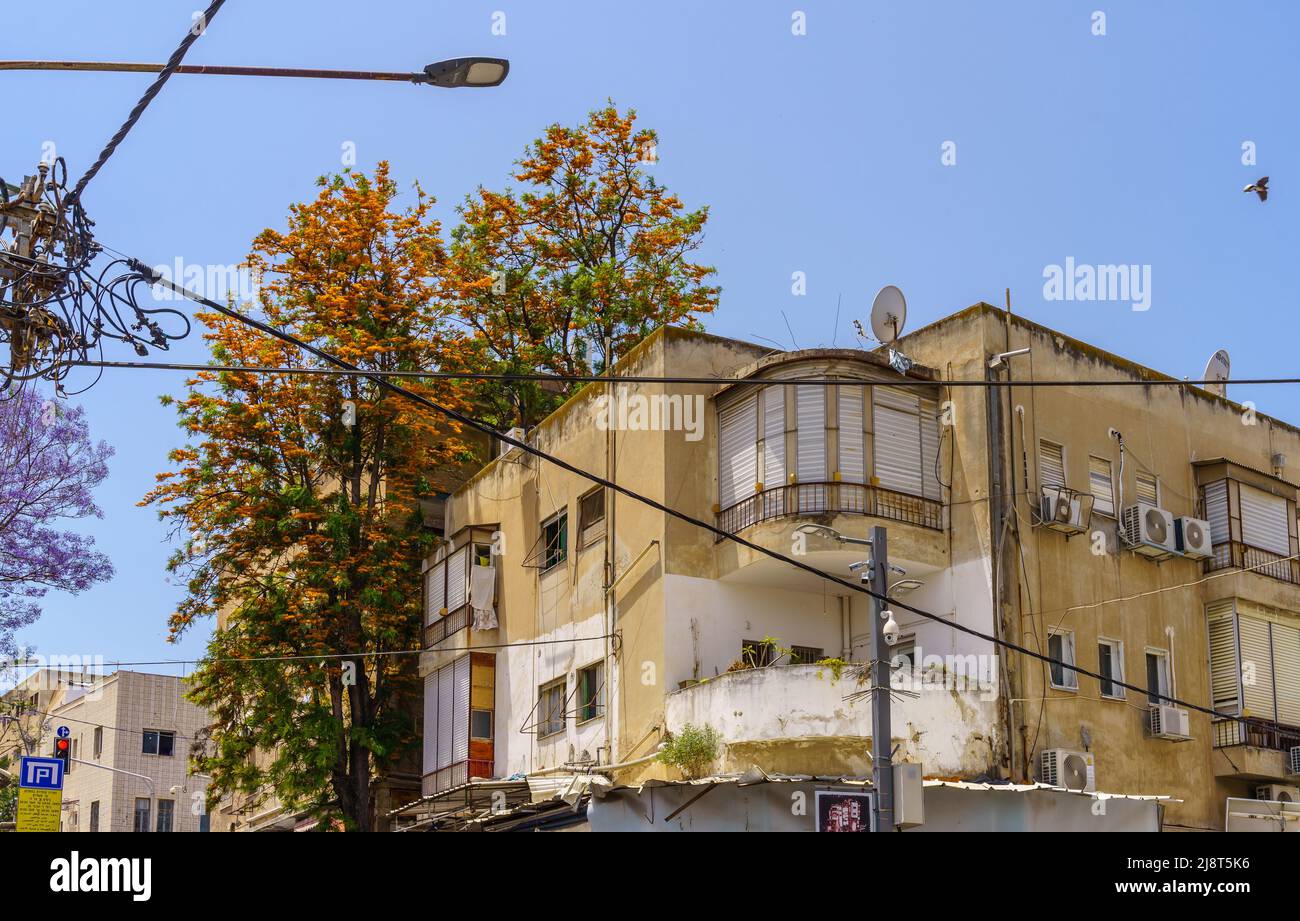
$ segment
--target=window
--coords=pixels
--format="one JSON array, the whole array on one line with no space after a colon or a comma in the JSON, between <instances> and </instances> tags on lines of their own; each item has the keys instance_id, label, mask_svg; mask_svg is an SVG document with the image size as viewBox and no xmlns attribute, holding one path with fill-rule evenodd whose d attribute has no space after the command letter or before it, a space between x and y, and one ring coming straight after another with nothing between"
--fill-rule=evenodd
<instances>
[{"instance_id":1,"label":"window","mask_svg":"<svg viewBox=\"0 0 1300 921\"><path fill-rule=\"evenodd\" d=\"M597 541L605 535L605 492L603 487L598 487L583 496L579 502L579 519L581 546L586 547Z\"/></svg>"},{"instance_id":2,"label":"window","mask_svg":"<svg viewBox=\"0 0 1300 921\"><path fill-rule=\"evenodd\" d=\"M539 688L539 713L538 736L543 737L557 734L564 731L566 723L565 714L565 700L566 680L561 678Z\"/></svg>"},{"instance_id":3,"label":"window","mask_svg":"<svg viewBox=\"0 0 1300 921\"><path fill-rule=\"evenodd\" d=\"M173 731L144 730L143 737L142 753L169 757L173 755L175 734Z\"/></svg>"},{"instance_id":4,"label":"window","mask_svg":"<svg viewBox=\"0 0 1300 921\"><path fill-rule=\"evenodd\" d=\"M1300 624L1293 614L1239 599L1228 599L1207 605L1206 612L1209 623L1210 675L1215 709L1277 722L1287 726L1300 726Z\"/></svg>"},{"instance_id":5,"label":"window","mask_svg":"<svg viewBox=\"0 0 1300 921\"><path fill-rule=\"evenodd\" d=\"M89 821L89 832L99 832L100 808L100 801L96 800L91 802Z\"/></svg>"},{"instance_id":6,"label":"window","mask_svg":"<svg viewBox=\"0 0 1300 921\"><path fill-rule=\"evenodd\" d=\"M825 658L823 649L803 646L793 646L791 651L790 658L791 664L814 664Z\"/></svg>"},{"instance_id":7,"label":"window","mask_svg":"<svg viewBox=\"0 0 1300 921\"><path fill-rule=\"evenodd\" d=\"M1057 631L1050 634L1048 645L1049 656L1053 661L1050 665L1051 686L1059 689L1077 690L1077 674L1073 668L1076 663L1073 632Z\"/></svg>"},{"instance_id":8,"label":"window","mask_svg":"<svg viewBox=\"0 0 1300 921\"><path fill-rule=\"evenodd\" d=\"M842 482L865 483L863 385L838 384L837 388L838 432L838 470Z\"/></svg>"},{"instance_id":9,"label":"window","mask_svg":"<svg viewBox=\"0 0 1300 921\"><path fill-rule=\"evenodd\" d=\"M915 634L909 634L900 637L891 649L891 668L908 672L913 671L915 658Z\"/></svg>"},{"instance_id":10,"label":"window","mask_svg":"<svg viewBox=\"0 0 1300 921\"><path fill-rule=\"evenodd\" d=\"M174 801L167 799L159 799L158 804L157 825L156 832L173 832Z\"/></svg>"},{"instance_id":11,"label":"window","mask_svg":"<svg viewBox=\"0 0 1300 921\"><path fill-rule=\"evenodd\" d=\"M471 770L490 772L494 756L493 745L495 682L495 656L486 653L471 652L447 663L426 676L424 682L423 764L425 773L439 772L467 761L471 761ZM479 773L469 776L491 776Z\"/></svg>"},{"instance_id":12,"label":"window","mask_svg":"<svg viewBox=\"0 0 1300 921\"><path fill-rule=\"evenodd\" d=\"M1136 474L1136 494L1137 502L1159 507L1160 503L1159 498L1159 480L1155 475L1148 472L1139 470Z\"/></svg>"},{"instance_id":13,"label":"window","mask_svg":"<svg viewBox=\"0 0 1300 921\"><path fill-rule=\"evenodd\" d=\"M605 694L604 683L604 662L597 662L579 670L578 675L578 713L577 722L582 723L595 719L603 715Z\"/></svg>"},{"instance_id":14,"label":"window","mask_svg":"<svg viewBox=\"0 0 1300 921\"><path fill-rule=\"evenodd\" d=\"M93 756L97 761L102 755L103 727L96 727L93 734Z\"/></svg>"},{"instance_id":15,"label":"window","mask_svg":"<svg viewBox=\"0 0 1300 921\"><path fill-rule=\"evenodd\" d=\"M492 736L493 710L472 709L470 713L470 739L492 741Z\"/></svg>"},{"instance_id":16,"label":"window","mask_svg":"<svg viewBox=\"0 0 1300 921\"><path fill-rule=\"evenodd\" d=\"M1168 704L1169 700L1162 700L1161 697L1167 697L1171 695L1167 651L1147 649L1146 654L1146 672L1149 703L1154 704L1163 703Z\"/></svg>"},{"instance_id":17,"label":"window","mask_svg":"<svg viewBox=\"0 0 1300 921\"><path fill-rule=\"evenodd\" d=\"M757 477L757 395L752 393L719 410L719 508L726 509L754 494Z\"/></svg>"},{"instance_id":18,"label":"window","mask_svg":"<svg viewBox=\"0 0 1300 921\"><path fill-rule=\"evenodd\" d=\"M785 386L768 386L763 392L763 439L761 480L765 488L770 489L784 485L787 479L786 460Z\"/></svg>"},{"instance_id":19,"label":"window","mask_svg":"<svg viewBox=\"0 0 1300 921\"><path fill-rule=\"evenodd\" d=\"M1046 440L1039 440L1039 481L1040 487L1065 487L1066 483L1064 455L1063 445Z\"/></svg>"},{"instance_id":20,"label":"window","mask_svg":"<svg viewBox=\"0 0 1300 921\"><path fill-rule=\"evenodd\" d=\"M472 564L478 566L492 566L493 564L491 545L486 543L474 543L472 553Z\"/></svg>"},{"instance_id":21,"label":"window","mask_svg":"<svg viewBox=\"0 0 1300 921\"><path fill-rule=\"evenodd\" d=\"M1099 637L1098 647L1099 674L1103 675L1100 683L1100 692L1103 697L1122 700L1125 696L1123 687L1116 683L1124 681L1122 642Z\"/></svg>"},{"instance_id":22,"label":"window","mask_svg":"<svg viewBox=\"0 0 1300 921\"><path fill-rule=\"evenodd\" d=\"M774 643L761 640L747 640L742 643L741 658L745 665L749 667L764 667L772 663L776 655L776 647Z\"/></svg>"},{"instance_id":23,"label":"window","mask_svg":"<svg viewBox=\"0 0 1300 921\"><path fill-rule=\"evenodd\" d=\"M800 483L824 482L828 479L826 467L826 388L820 385L796 385L797 432L796 443L796 473Z\"/></svg>"},{"instance_id":24,"label":"window","mask_svg":"<svg viewBox=\"0 0 1300 921\"><path fill-rule=\"evenodd\" d=\"M1115 510L1111 462L1107 459L1089 456L1089 489L1094 498L1094 511L1100 514L1114 516Z\"/></svg>"},{"instance_id":25,"label":"window","mask_svg":"<svg viewBox=\"0 0 1300 921\"><path fill-rule=\"evenodd\" d=\"M543 550L542 555L542 572L549 571L567 560L567 512L561 512L544 523L542 527Z\"/></svg>"},{"instance_id":26,"label":"window","mask_svg":"<svg viewBox=\"0 0 1300 921\"><path fill-rule=\"evenodd\" d=\"M133 831L137 833L149 832L150 828L150 799L142 797L136 797L135 804Z\"/></svg>"},{"instance_id":27,"label":"window","mask_svg":"<svg viewBox=\"0 0 1300 921\"><path fill-rule=\"evenodd\" d=\"M883 489L934 499L942 498L942 493L936 474L939 439L938 406L935 400L920 396L915 389L877 385L872 387L873 462L872 474Z\"/></svg>"}]
</instances>

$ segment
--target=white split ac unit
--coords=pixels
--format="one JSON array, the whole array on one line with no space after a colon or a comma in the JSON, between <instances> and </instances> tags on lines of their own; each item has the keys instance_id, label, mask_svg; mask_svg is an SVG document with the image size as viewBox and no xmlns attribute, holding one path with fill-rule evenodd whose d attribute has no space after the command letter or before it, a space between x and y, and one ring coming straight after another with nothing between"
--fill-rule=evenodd
<instances>
[{"instance_id":1,"label":"white split ac unit","mask_svg":"<svg viewBox=\"0 0 1300 921\"><path fill-rule=\"evenodd\" d=\"M1208 521L1185 516L1175 519L1176 545L1178 552L1191 559L1205 559L1213 556L1211 527Z\"/></svg>"},{"instance_id":2,"label":"white split ac unit","mask_svg":"<svg viewBox=\"0 0 1300 921\"><path fill-rule=\"evenodd\" d=\"M1290 748L1289 755L1289 773L1293 775L1300 775L1300 746L1295 746Z\"/></svg>"},{"instance_id":3,"label":"white split ac unit","mask_svg":"<svg viewBox=\"0 0 1300 921\"><path fill-rule=\"evenodd\" d=\"M1044 526L1068 533L1080 533L1087 529L1091 509L1085 509L1082 499L1076 492L1068 488L1043 486L1040 507L1040 518Z\"/></svg>"},{"instance_id":4,"label":"white split ac unit","mask_svg":"<svg viewBox=\"0 0 1300 921\"><path fill-rule=\"evenodd\" d=\"M1295 786L1280 784L1269 784L1257 786L1254 799L1265 801L1291 803L1300 803L1300 789Z\"/></svg>"},{"instance_id":5,"label":"white split ac unit","mask_svg":"<svg viewBox=\"0 0 1300 921\"><path fill-rule=\"evenodd\" d=\"M1153 557L1160 557L1178 552L1173 517L1167 510L1143 503L1123 508L1120 523L1120 529L1124 544L1136 553Z\"/></svg>"},{"instance_id":6,"label":"white split ac unit","mask_svg":"<svg viewBox=\"0 0 1300 921\"><path fill-rule=\"evenodd\" d=\"M1175 740L1190 740L1189 723L1189 712L1185 709L1162 704L1149 706L1149 724L1151 735L1156 738Z\"/></svg>"},{"instance_id":7,"label":"white split ac unit","mask_svg":"<svg viewBox=\"0 0 1300 921\"><path fill-rule=\"evenodd\" d=\"M526 430L520 427L513 427L506 432L506 436L522 443L526 437ZM514 445L501 441L499 445L499 457L514 449Z\"/></svg>"},{"instance_id":8,"label":"white split ac unit","mask_svg":"<svg viewBox=\"0 0 1300 921\"><path fill-rule=\"evenodd\" d=\"M1091 793L1096 791L1094 757L1091 753L1060 749L1050 749L1042 752L1040 760L1040 781L1054 787L1062 787L1070 791Z\"/></svg>"}]
</instances>

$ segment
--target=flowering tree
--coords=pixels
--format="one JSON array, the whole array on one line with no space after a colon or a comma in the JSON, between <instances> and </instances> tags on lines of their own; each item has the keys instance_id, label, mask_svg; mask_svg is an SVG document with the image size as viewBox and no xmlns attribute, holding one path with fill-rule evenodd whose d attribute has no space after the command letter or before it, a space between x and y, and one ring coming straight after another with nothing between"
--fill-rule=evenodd
<instances>
[{"instance_id":1,"label":"flowering tree","mask_svg":"<svg viewBox=\"0 0 1300 921\"><path fill-rule=\"evenodd\" d=\"M714 311L721 289L707 282L715 270L690 259L702 242L708 207L690 211L644 169L658 159L656 132L635 126L636 111L621 114L612 104L591 113L584 124L572 128L554 124L527 148L512 177L525 185L521 191L480 189L464 201L443 277L471 335L465 361L493 372L587 375L606 366L606 341L619 356L663 324L699 327L699 316ZM480 415L502 428L533 425L563 401L566 394L531 383L515 381L482 386L476 394Z\"/></svg>"},{"instance_id":2,"label":"flowering tree","mask_svg":"<svg viewBox=\"0 0 1300 921\"><path fill-rule=\"evenodd\" d=\"M188 541L169 563L189 590L170 624L176 636L200 618L218 618L219 627L194 678L192 697L213 719L195 763L213 779L208 796L276 794L281 803L364 831L373 828L372 784L386 777L417 742L411 706L420 693L413 658L389 653L420 648L420 563L434 541L422 524L419 500L443 489L439 477L464 459L465 446L442 418L362 377L201 371L174 405L191 443L171 453L175 469L161 474L148 498ZM266 277L259 304L261 318L330 353L370 371L416 371L450 367L458 351L447 308L432 289L443 250L430 198L417 190L408 207L399 209L397 186L382 163L371 176L359 173L324 180L317 200L291 207L286 231L267 230L256 238L249 262ZM225 316L200 312L215 364L320 367L314 357ZM458 383L411 378L403 386L451 407L464 408Z\"/></svg>"},{"instance_id":3,"label":"flowering tree","mask_svg":"<svg viewBox=\"0 0 1300 921\"><path fill-rule=\"evenodd\" d=\"M42 611L38 602L51 588L76 594L113 576L113 567L106 556L96 550L92 537L61 529L61 521L103 516L91 493L106 478L112 450L105 442L92 443L82 409L47 400L31 387L0 394L0 655L14 655L14 631L35 621Z\"/></svg>"}]
</instances>

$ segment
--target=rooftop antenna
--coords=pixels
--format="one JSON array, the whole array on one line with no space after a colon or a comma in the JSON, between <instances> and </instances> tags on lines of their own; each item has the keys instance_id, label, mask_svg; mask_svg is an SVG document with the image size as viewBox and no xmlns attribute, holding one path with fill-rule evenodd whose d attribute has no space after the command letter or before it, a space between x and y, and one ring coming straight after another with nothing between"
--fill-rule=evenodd
<instances>
[{"instance_id":1,"label":"rooftop antenna","mask_svg":"<svg viewBox=\"0 0 1300 921\"><path fill-rule=\"evenodd\" d=\"M1206 390L1226 399L1226 385L1230 375L1230 360L1227 350L1219 349L1209 358L1201 379L1214 382L1205 385Z\"/></svg>"}]
</instances>

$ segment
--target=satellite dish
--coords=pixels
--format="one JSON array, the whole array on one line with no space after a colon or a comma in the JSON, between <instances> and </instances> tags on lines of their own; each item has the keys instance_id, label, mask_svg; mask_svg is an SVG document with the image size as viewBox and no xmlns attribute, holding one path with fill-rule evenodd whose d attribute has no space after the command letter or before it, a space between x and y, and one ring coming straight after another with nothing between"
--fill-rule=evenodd
<instances>
[{"instance_id":1,"label":"satellite dish","mask_svg":"<svg viewBox=\"0 0 1300 921\"><path fill-rule=\"evenodd\" d=\"M1215 352L1208 361L1203 374L1203 380L1217 382L1206 385L1206 389L1213 393L1226 398L1226 384L1230 375L1230 360L1227 350L1221 349Z\"/></svg>"},{"instance_id":2,"label":"satellite dish","mask_svg":"<svg viewBox=\"0 0 1300 921\"><path fill-rule=\"evenodd\" d=\"M886 285L877 294L873 302L870 321L873 334L881 342L887 344L894 342L900 334L906 322L906 301L902 291L895 285Z\"/></svg>"}]
</instances>

